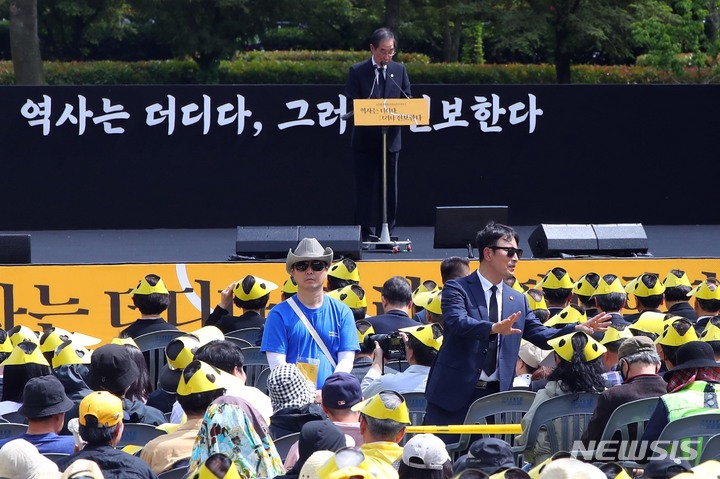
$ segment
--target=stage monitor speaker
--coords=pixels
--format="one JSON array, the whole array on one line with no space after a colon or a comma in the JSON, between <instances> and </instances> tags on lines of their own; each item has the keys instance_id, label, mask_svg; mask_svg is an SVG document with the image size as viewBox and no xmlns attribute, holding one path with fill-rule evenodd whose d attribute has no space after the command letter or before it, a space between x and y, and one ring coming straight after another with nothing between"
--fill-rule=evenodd
<instances>
[{"instance_id":1,"label":"stage monitor speaker","mask_svg":"<svg viewBox=\"0 0 720 479\"><path fill-rule=\"evenodd\" d=\"M31 264L31 243L29 234L0 234L0 264Z\"/></svg>"},{"instance_id":2,"label":"stage monitor speaker","mask_svg":"<svg viewBox=\"0 0 720 479\"><path fill-rule=\"evenodd\" d=\"M314 237L325 247L329 247L333 249L335 259L342 257L348 257L357 260L361 259L361 241L360 226L243 226L237 227L236 254L242 256L270 259L286 258L289 249L295 249L300 239L307 237Z\"/></svg>"},{"instance_id":3,"label":"stage monitor speaker","mask_svg":"<svg viewBox=\"0 0 720 479\"><path fill-rule=\"evenodd\" d=\"M638 254L647 254L648 250L648 239L642 224L593 224L592 226L597 237L598 243L598 254L602 255L625 256L632 256Z\"/></svg>"},{"instance_id":4,"label":"stage monitor speaker","mask_svg":"<svg viewBox=\"0 0 720 479\"><path fill-rule=\"evenodd\" d=\"M598 224L576 225L557 225L541 224L533 231L528 240L534 257L539 258L586 255L624 257L648 254L648 241L642 224Z\"/></svg>"},{"instance_id":5,"label":"stage monitor speaker","mask_svg":"<svg viewBox=\"0 0 720 479\"><path fill-rule=\"evenodd\" d=\"M534 258L559 257L563 255L588 255L597 254L598 250L598 244L596 235L591 225L573 224L564 224L557 225L541 224L532 232L528 239L529 244Z\"/></svg>"},{"instance_id":6,"label":"stage monitor speaker","mask_svg":"<svg viewBox=\"0 0 720 479\"><path fill-rule=\"evenodd\" d=\"M436 208L436 212L433 247L437 249L444 248L467 248L469 258L473 258L473 249L477 232L491 221L507 225L508 219L508 206L441 206Z\"/></svg>"},{"instance_id":7,"label":"stage monitor speaker","mask_svg":"<svg viewBox=\"0 0 720 479\"><path fill-rule=\"evenodd\" d=\"M267 259L276 258L286 258L289 248L295 248L298 242L298 226L237 226L236 251L237 255L254 257Z\"/></svg>"},{"instance_id":8,"label":"stage monitor speaker","mask_svg":"<svg viewBox=\"0 0 720 479\"><path fill-rule=\"evenodd\" d=\"M300 226L298 229L298 238L313 237L317 239L323 247L329 247L333 250L335 262L341 257L345 257L357 260L362 259L362 245L361 230L359 225L351 226Z\"/></svg>"}]
</instances>

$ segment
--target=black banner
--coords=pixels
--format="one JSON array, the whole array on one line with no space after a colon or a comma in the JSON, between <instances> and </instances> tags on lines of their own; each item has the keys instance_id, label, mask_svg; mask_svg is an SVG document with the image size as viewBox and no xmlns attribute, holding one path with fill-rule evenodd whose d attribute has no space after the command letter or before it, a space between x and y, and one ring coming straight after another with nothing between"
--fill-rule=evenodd
<instances>
[{"instance_id":1,"label":"black banner","mask_svg":"<svg viewBox=\"0 0 720 479\"><path fill-rule=\"evenodd\" d=\"M0 182L0 230L131 228L201 228L246 225L353 224L354 184L349 148L351 125L339 117L351 110L339 86L234 86L0 87L3 172ZM511 224L641 222L649 224L704 224L717 222L716 189L719 167L716 136L720 87L705 85L625 86L573 86L413 85L413 95L431 100L431 125L405 128L400 163L399 226L432 225L435 206L508 204Z\"/></svg>"}]
</instances>

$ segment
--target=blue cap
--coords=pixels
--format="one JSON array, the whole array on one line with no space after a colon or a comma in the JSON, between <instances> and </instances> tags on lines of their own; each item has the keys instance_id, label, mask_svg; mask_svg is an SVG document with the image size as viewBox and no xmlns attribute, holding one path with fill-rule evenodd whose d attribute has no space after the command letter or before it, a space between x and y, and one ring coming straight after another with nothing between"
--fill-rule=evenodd
<instances>
[{"instance_id":1,"label":"blue cap","mask_svg":"<svg viewBox=\"0 0 720 479\"><path fill-rule=\"evenodd\" d=\"M341 372L336 372L328 377L322 387L322 402L324 406L330 409L347 409L362 401L362 392L359 380L352 374Z\"/></svg>"}]
</instances>

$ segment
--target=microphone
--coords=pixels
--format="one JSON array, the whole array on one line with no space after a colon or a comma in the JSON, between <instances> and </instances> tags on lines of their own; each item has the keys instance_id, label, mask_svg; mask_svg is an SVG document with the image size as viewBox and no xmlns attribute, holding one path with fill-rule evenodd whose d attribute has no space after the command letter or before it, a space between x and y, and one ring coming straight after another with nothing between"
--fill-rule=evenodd
<instances>
[{"instance_id":1,"label":"microphone","mask_svg":"<svg viewBox=\"0 0 720 479\"><path fill-rule=\"evenodd\" d=\"M378 85L378 81L379 75L382 70L381 63L381 65L377 65L375 68L375 72L373 81L370 92L368 96L368 100L369 99L373 97L374 88Z\"/></svg>"},{"instance_id":2,"label":"microphone","mask_svg":"<svg viewBox=\"0 0 720 479\"><path fill-rule=\"evenodd\" d=\"M411 98L402 88L394 79L394 75L391 73L389 76L391 80L399 89L406 98L407 99L411 99Z\"/></svg>"}]
</instances>

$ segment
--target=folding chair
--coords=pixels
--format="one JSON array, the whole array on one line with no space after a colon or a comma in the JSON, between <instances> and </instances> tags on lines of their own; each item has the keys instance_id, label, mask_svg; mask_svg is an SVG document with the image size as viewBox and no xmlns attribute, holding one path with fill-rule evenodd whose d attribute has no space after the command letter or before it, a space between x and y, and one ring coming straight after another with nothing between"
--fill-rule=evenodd
<instances>
[{"instance_id":1,"label":"folding chair","mask_svg":"<svg viewBox=\"0 0 720 479\"><path fill-rule=\"evenodd\" d=\"M672 421L667 424L661 433L658 442L673 442L684 443L685 446L679 445L677 449L677 453L693 465L699 464L704 447L705 441L720 433L720 412L708 412L681 418ZM696 451L696 458L685 457L691 451Z\"/></svg>"},{"instance_id":2,"label":"folding chair","mask_svg":"<svg viewBox=\"0 0 720 479\"><path fill-rule=\"evenodd\" d=\"M167 361L165 354L165 348L169 342L178 337L187 334L183 331L171 330L153 332L142 335L134 339L135 342L143 353L148 366L151 384L156 387L158 382L160 371Z\"/></svg>"},{"instance_id":3,"label":"folding chair","mask_svg":"<svg viewBox=\"0 0 720 479\"><path fill-rule=\"evenodd\" d=\"M161 473L158 475L158 479L183 479L188 472L188 467L180 467L178 468L172 469Z\"/></svg>"},{"instance_id":4,"label":"folding chair","mask_svg":"<svg viewBox=\"0 0 720 479\"><path fill-rule=\"evenodd\" d=\"M463 423L467 425L476 424L488 424L488 418L493 418L489 423L502 424L519 424L523 416L529 409L535 397L535 393L531 391L518 390L500 392L477 399L470 407ZM458 441L447 445L447 450L457 458L468 449L472 434L461 434ZM492 435L483 435L483 437L494 437L504 440L512 445L514 436L510 434L496 434Z\"/></svg>"},{"instance_id":5,"label":"folding chair","mask_svg":"<svg viewBox=\"0 0 720 479\"><path fill-rule=\"evenodd\" d=\"M57 464L59 460L60 461L63 460L69 456L69 454L65 453L43 453L42 455L47 458L51 460L52 462Z\"/></svg>"},{"instance_id":6,"label":"folding chair","mask_svg":"<svg viewBox=\"0 0 720 479\"><path fill-rule=\"evenodd\" d=\"M252 347L255 345L246 340L239 338L227 336L225 336L225 340L232 342L236 344L242 349Z\"/></svg>"},{"instance_id":7,"label":"folding chair","mask_svg":"<svg viewBox=\"0 0 720 479\"><path fill-rule=\"evenodd\" d=\"M28 427L26 424L10 423L0 423L0 440L11 438L13 438L19 435L27 432Z\"/></svg>"},{"instance_id":8,"label":"folding chair","mask_svg":"<svg viewBox=\"0 0 720 479\"><path fill-rule=\"evenodd\" d=\"M121 439L116 447L120 449L126 446L131 445L143 447L151 440L155 438L166 434L166 432L152 425L139 423L125 423L123 433Z\"/></svg>"},{"instance_id":9,"label":"folding chair","mask_svg":"<svg viewBox=\"0 0 720 479\"><path fill-rule=\"evenodd\" d=\"M550 444L551 454L561 451L571 451L575 441L579 441L586 426L595 409L599 394L586 392L584 393L571 393L551 398L539 405L528 428L525 444L512 447L513 453L518 456L530 449L534 448L540 428L545 427Z\"/></svg>"},{"instance_id":10,"label":"folding chair","mask_svg":"<svg viewBox=\"0 0 720 479\"><path fill-rule=\"evenodd\" d=\"M261 328L257 327L252 327L236 330L225 334L226 339L231 337L241 339L249 342L251 346L255 346L260 338Z\"/></svg>"},{"instance_id":11,"label":"folding chair","mask_svg":"<svg viewBox=\"0 0 720 479\"><path fill-rule=\"evenodd\" d=\"M265 394L268 395L267 380L271 370L269 367L262 370L257 376L254 385L254 387L260 390Z\"/></svg>"},{"instance_id":12,"label":"folding chair","mask_svg":"<svg viewBox=\"0 0 720 479\"><path fill-rule=\"evenodd\" d=\"M699 462L700 464L709 460L720 460L720 434L716 434L708 439L703 446L702 453Z\"/></svg>"},{"instance_id":13,"label":"folding chair","mask_svg":"<svg viewBox=\"0 0 720 479\"><path fill-rule=\"evenodd\" d=\"M20 424L27 424L28 422L27 418L21 414L17 411L12 411L5 414L1 416L4 422Z\"/></svg>"},{"instance_id":14,"label":"folding chair","mask_svg":"<svg viewBox=\"0 0 720 479\"><path fill-rule=\"evenodd\" d=\"M284 462L288 454L291 447L294 443L298 441L300 434L299 432L295 433L292 433L274 440L273 441L276 449L279 455L283 462Z\"/></svg>"},{"instance_id":15,"label":"folding chair","mask_svg":"<svg viewBox=\"0 0 720 479\"><path fill-rule=\"evenodd\" d=\"M412 425L422 425L427 405L427 401L423 392L412 392L410 393L403 393L402 395L405 399L406 404L408 408Z\"/></svg>"},{"instance_id":16,"label":"folding chair","mask_svg":"<svg viewBox=\"0 0 720 479\"><path fill-rule=\"evenodd\" d=\"M260 347L254 347L243 348L242 351L245 359L244 366L247 377L246 384L250 385L254 385L263 370L269 368L269 364L266 355L260 352Z\"/></svg>"}]
</instances>

